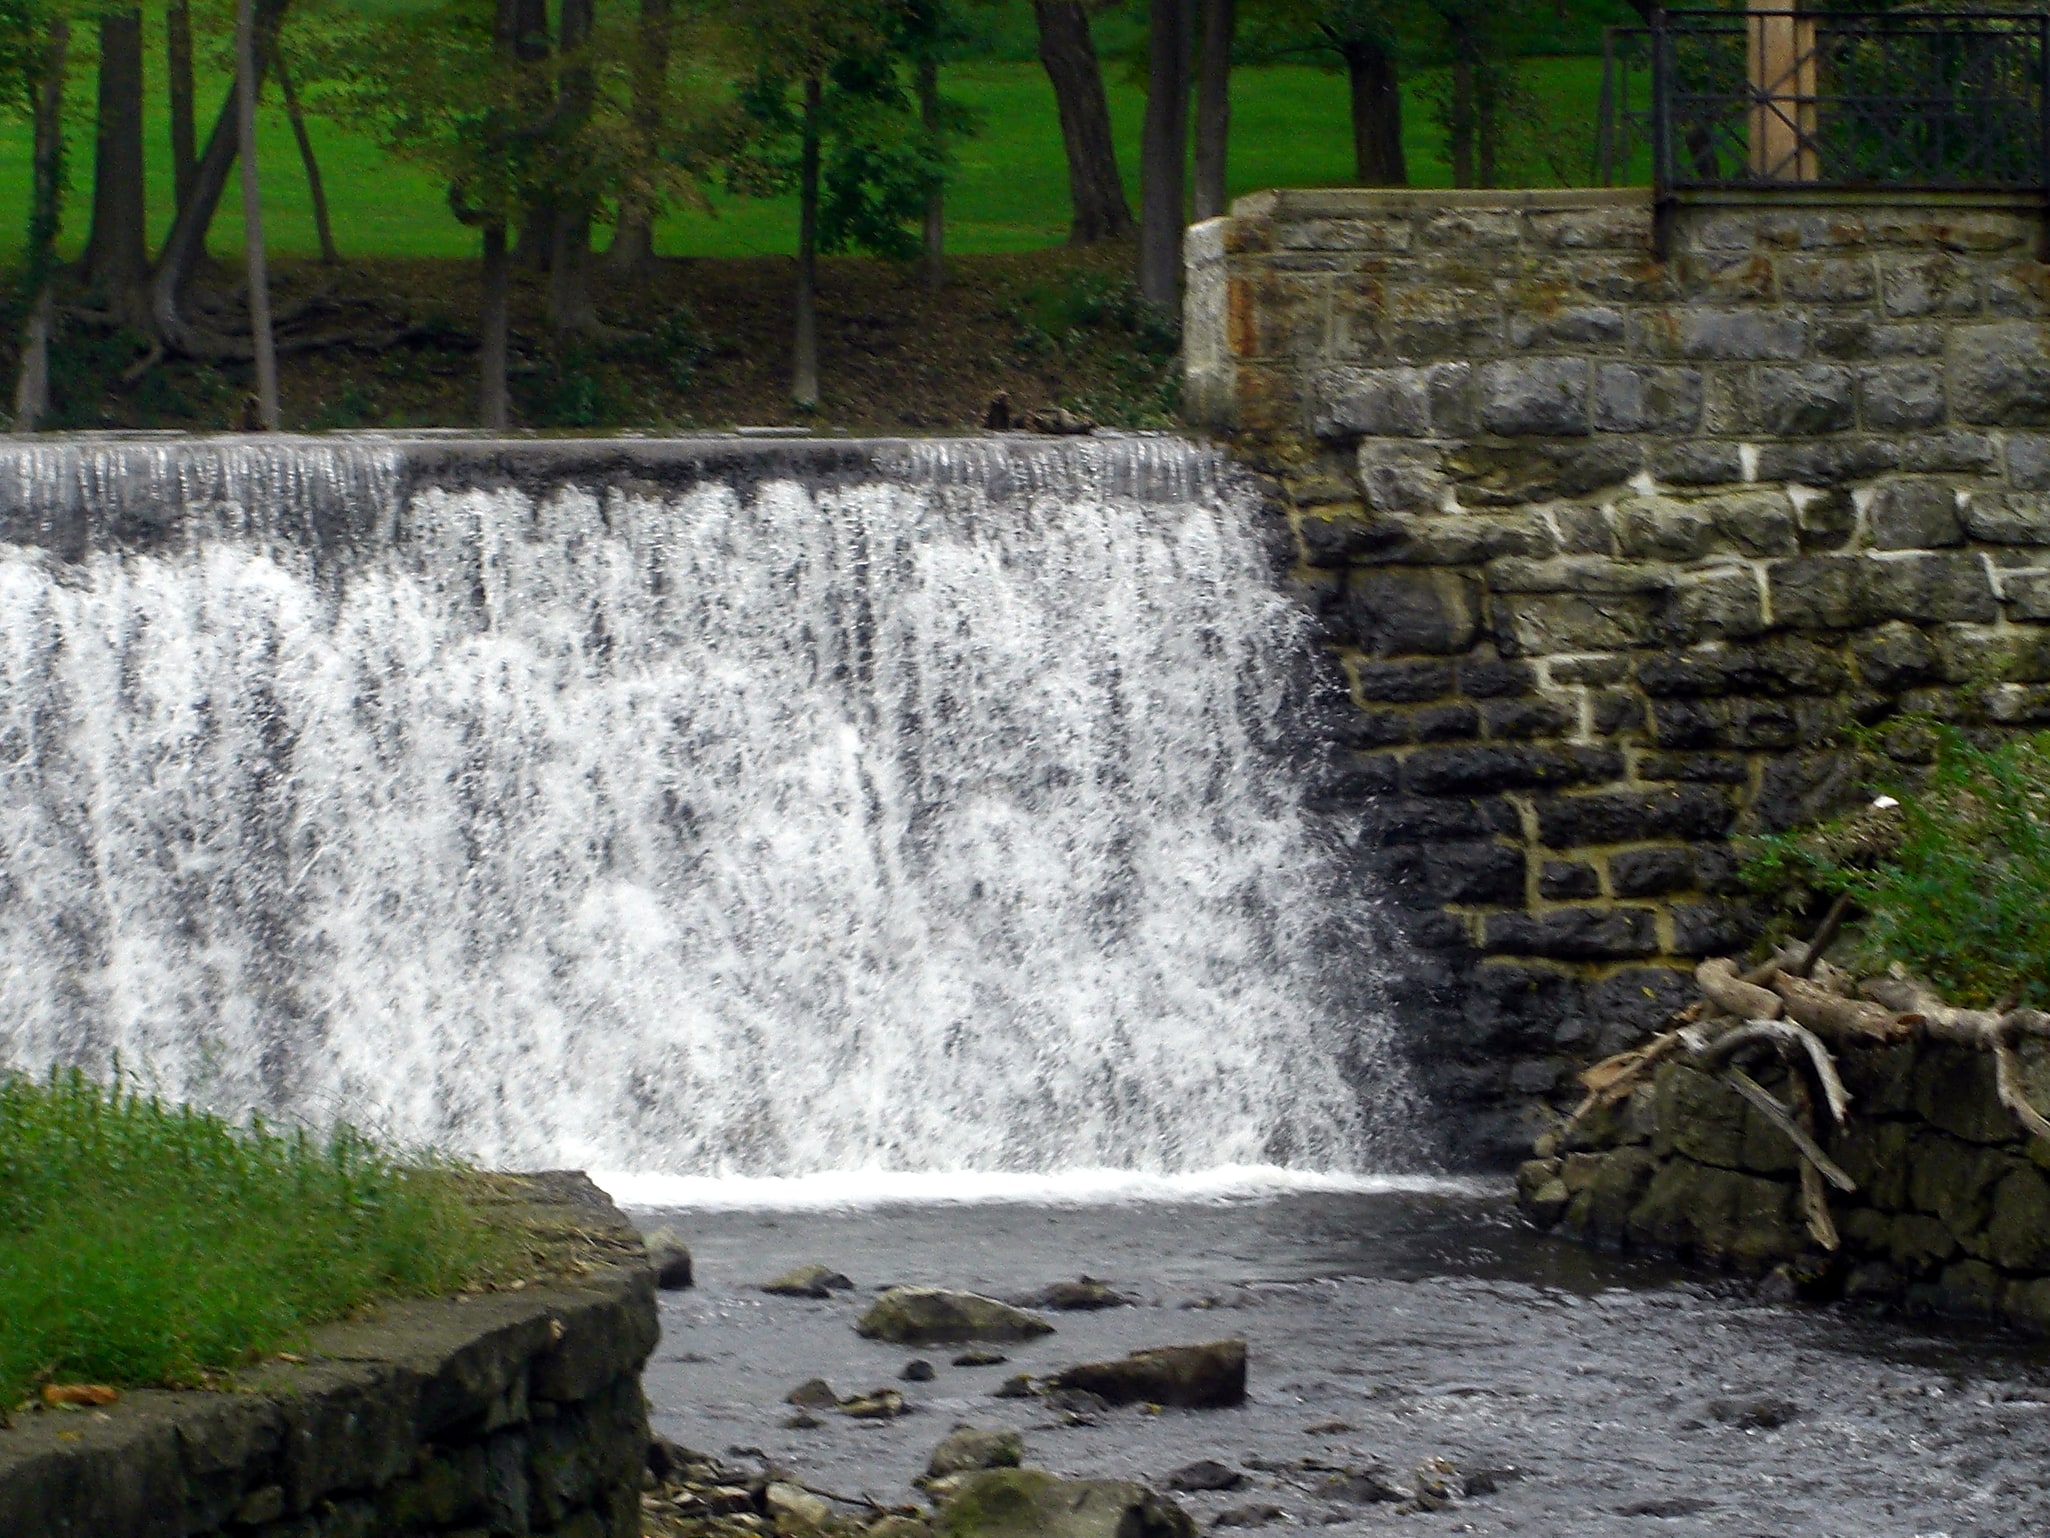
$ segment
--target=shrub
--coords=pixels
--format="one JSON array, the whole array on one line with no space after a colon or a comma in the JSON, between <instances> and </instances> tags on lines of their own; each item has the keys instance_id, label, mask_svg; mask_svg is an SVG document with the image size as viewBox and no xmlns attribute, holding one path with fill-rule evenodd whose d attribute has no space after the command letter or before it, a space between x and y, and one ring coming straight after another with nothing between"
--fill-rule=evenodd
<instances>
[{"instance_id":1,"label":"shrub","mask_svg":"<svg viewBox=\"0 0 2050 1538\"><path fill-rule=\"evenodd\" d=\"M347 1127L325 1136L233 1124L186 1106L170 1106L121 1084L103 1086L73 1069L44 1081L0 1073L0 1414L48 1377L125 1384L188 1385L295 1342L308 1326L341 1316L373 1297L449 1293L489 1265L500 1237L458 1191L465 1172L442 1165L401 1166Z\"/></svg>"},{"instance_id":2,"label":"shrub","mask_svg":"<svg viewBox=\"0 0 2050 1538\"><path fill-rule=\"evenodd\" d=\"M1889 788L1900 801L1898 847L1869 863L1854 858L1861 841L1848 821L1755 841L1745 873L1763 891L1807 890L1848 894L1863 912L1862 942L1874 961L1898 961L1960 1003L1982 1007L2012 1002L2050 1008L2050 733L2012 739L1994 747L1978 747L1952 728L1934 726L1934 766L1918 785Z\"/></svg>"}]
</instances>

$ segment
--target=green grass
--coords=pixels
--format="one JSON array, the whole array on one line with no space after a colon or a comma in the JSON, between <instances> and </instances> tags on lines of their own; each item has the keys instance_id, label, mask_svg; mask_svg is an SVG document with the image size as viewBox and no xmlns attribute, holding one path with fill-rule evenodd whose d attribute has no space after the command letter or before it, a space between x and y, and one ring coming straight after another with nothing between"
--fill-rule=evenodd
<instances>
[{"instance_id":1,"label":"green grass","mask_svg":"<svg viewBox=\"0 0 2050 1538\"><path fill-rule=\"evenodd\" d=\"M1755 841L1746 875L1761 891L1799 901L1804 893L1849 893L1862 916L1856 944L1858 969L1876 971L1895 961L1939 987L1952 1002L1973 1007L2009 1005L2050 1008L2050 758L2050 732L1981 747L1950 727L1919 722L1935 749L1934 766L1918 782L1889 787L1901 804L1899 848L1876 862L1846 858L1842 851L1867 845L1856 829L1841 822Z\"/></svg>"},{"instance_id":2,"label":"green grass","mask_svg":"<svg viewBox=\"0 0 2050 1538\"><path fill-rule=\"evenodd\" d=\"M952 66L944 88L982 114L982 133L961 145L949 203L949 245L959 253L1039 249L1065 240L1069 217L1065 165L1051 91L1042 70L1030 63L978 62ZM1307 65L1239 69L1234 81L1233 195L1269 187L1343 185L1352 176L1345 85L1342 76ZM476 238L450 216L441 183L416 167L392 160L363 137L317 119L312 126L343 254L407 257L469 256ZM792 199L742 199L721 195L709 210L673 213L658 230L659 249L670 255L747 256L789 253L797 221ZM1531 97L1545 108L1546 132L1578 180L1591 149L1599 60L1577 58L1532 58L1525 66ZM267 106L259 126L268 234L280 255L317 253L305 180L283 114ZM25 222L29 142L24 124L0 122L0 261L19 251ZM1434 82L1423 75L1409 82L1406 141L1413 181L1420 186L1450 185L1441 138L1425 100ZM1145 95L1111 68L1110 97L1123 170L1136 208L1138 144ZM89 224L90 125L76 118L71 135L74 185L66 223L67 244L75 250ZM168 136L161 99L153 97L148 156L154 222L160 230L169 219ZM239 208L231 191L213 230L212 249L230 253L240 248ZM1521 181L1551 182L1552 171L1527 154L1514 169ZM90 85L80 77L71 88L75 108L84 108ZM217 79L201 87L210 112L221 86ZM149 80L160 91L159 68Z\"/></svg>"},{"instance_id":3,"label":"green grass","mask_svg":"<svg viewBox=\"0 0 2050 1538\"><path fill-rule=\"evenodd\" d=\"M324 1138L243 1127L67 1072L42 1082L0 1075L0 1417L42 1381L187 1385L296 1342L310 1325L342 1316L368 1298L452 1292L495 1254L499 1241L482 1217L458 1196L450 1170L404 1168L346 1129Z\"/></svg>"}]
</instances>

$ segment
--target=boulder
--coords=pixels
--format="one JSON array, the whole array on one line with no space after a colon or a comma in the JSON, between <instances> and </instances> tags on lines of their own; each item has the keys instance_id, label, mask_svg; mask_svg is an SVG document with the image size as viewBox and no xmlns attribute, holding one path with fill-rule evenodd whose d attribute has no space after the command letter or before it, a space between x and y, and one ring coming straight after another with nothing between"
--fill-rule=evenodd
<instances>
[{"instance_id":1,"label":"boulder","mask_svg":"<svg viewBox=\"0 0 2050 1538\"><path fill-rule=\"evenodd\" d=\"M1014 1468L1021 1465L1024 1449L1021 1434L1008 1430L986 1430L963 1424L958 1424L935 1448L928 1463L927 1478L937 1479L950 1475L1000 1468Z\"/></svg>"},{"instance_id":2,"label":"boulder","mask_svg":"<svg viewBox=\"0 0 2050 1538\"><path fill-rule=\"evenodd\" d=\"M855 1326L862 1336L910 1346L985 1340L1018 1341L1053 1333L1053 1326L1037 1316L999 1301L975 1294L928 1287L897 1287L883 1293Z\"/></svg>"},{"instance_id":3,"label":"boulder","mask_svg":"<svg viewBox=\"0 0 2050 1538\"><path fill-rule=\"evenodd\" d=\"M1075 1280L1057 1282L1026 1299L1021 1300L1024 1306L1059 1311L1091 1311L1131 1305L1132 1300L1099 1280L1084 1275Z\"/></svg>"},{"instance_id":4,"label":"boulder","mask_svg":"<svg viewBox=\"0 0 2050 1538\"><path fill-rule=\"evenodd\" d=\"M693 1261L690 1251L673 1229L664 1227L644 1236L643 1243L655 1273L658 1288L665 1290L681 1290L691 1288L694 1284Z\"/></svg>"},{"instance_id":5,"label":"boulder","mask_svg":"<svg viewBox=\"0 0 2050 1538\"><path fill-rule=\"evenodd\" d=\"M854 1285L850 1279L826 1266L817 1263L797 1267L762 1285L761 1290L772 1295L824 1299L834 1291L851 1289Z\"/></svg>"},{"instance_id":6,"label":"boulder","mask_svg":"<svg viewBox=\"0 0 2050 1538\"><path fill-rule=\"evenodd\" d=\"M785 1396L785 1402L803 1408L834 1408L840 1403L840 1396L824 1378L813 1378L796 1387Z\"/></svg>"},{"instance_id":7,"label":"boulder","mask_svg":"<svg viewBox=\"0 0 2050 1538\"><path fill-rule=\"evenodd\" d=\"M800 1486L772 1480L764 1490L763 1505L777 1533L785 1535L816 1533L826 1526L834 1514L829 1503Z\"/></svg>"},{"instance_id":8,"label":"boulder","mask_svg":"<svg viewBox=\"0 0 2050 1538\"><path fill-rule=\"evenodd\" d=\"M910 1413L910 1407L898 1391L891 1389L879 1389L868 1394L856 1396L840 1402L838 1407L841 1413L853 1419L876 1420L892 1419Z\"/></svg>"},{"instance_id":9,"label":"boulder","mask_svg":"<svg viewBox=\"0 0 2050 1538\"><path fill-rule=\"evenodd\" d=\"M1067 1368L1048 1381L1052 1389L1086 1391L1114 1404L1147 1403L1185 1408L1222 1408L1242 1404L1246 1395L1246 1346L1243 1340L1233 1339L1197 1345L1161 1348L1135 1352L1120 1360L1082 1364Z\"/></svg>"},{"instance_id":10,"label":"boulder","mask_svg":"<svg viewBox=\"0 0 2050 1538\"><path fill-rule=\"evenodd\" d=\"M1245 1476L1243 1472L1214 1460L1204 1459L1182 1466L1168 1476L1166 1481L1167 1489L1180 1492L1211 1492L1235 1489L1244 1482Z\"/></svg>"},{"instance_id":11,"label":"boulder","mask_svg":"<svg viewBox=\"0 0 2050 1538\"><path fill-rule=\"evenodd\" d=\"M1028 1374L1018 1374L1007 1378L991 1396L1000 1399L1028 1399L1035 1396L1036 1391L1032 1377Z\"/></svg>"},{"instance_id":12,"label":"boulder","mask_svg":"<svg viewBox=\"0 0 2050 1538\"><path fill-rule=\"evenodd\" d=\"M984 1348L972 1348L953 1357L952 1365L959 1367L974 1367L998 1365L1008 1362L1008 1358L1004 1353Z\"/></svg>"},{"instance_id":13,"label":"boulder","mask_svg":"<svg viewBox=\"0 0 2050 1538\"><path fill-rule=\"evenodd\" d=\"M914 1358L905 1363L899 1374L901 1380L915 1382L929 1382L935 1379L936 1371L931 1362L921 1358Z\"/></svg>"},{"instance_id":14,"label":"boulder","mask_svg":"<svg viewBox=\"0 0 2050 1538\"><path fill-rule=\"evenodd\" d=\"M1104 1480L1064 1480L1040 1469L994 1469L970 1475L940 1511L938 1527L945 1538L1195 1538L1196 1527L1177 1504L1136 1483Z\"/></svg>"}]
</instances>

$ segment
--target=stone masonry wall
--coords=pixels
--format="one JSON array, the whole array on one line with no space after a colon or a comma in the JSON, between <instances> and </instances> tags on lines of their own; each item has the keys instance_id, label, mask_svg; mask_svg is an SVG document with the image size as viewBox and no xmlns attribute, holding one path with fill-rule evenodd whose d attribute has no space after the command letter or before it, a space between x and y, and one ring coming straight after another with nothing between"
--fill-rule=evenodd
<instances>
[{"instance_id":1,"label":"stone masonry wall","mask_svg":"<svg viewBox=\"0 0 2050 1538\"><path fill-rule=\"evenodd\" d=\"M270 1362L240 1373L224 1392L133 1391L105 1411L25 1412L0 1433L0 1534L13 1538L475 1538L488 1534L559 1538L638 1538L648 1435L639 1372L658 1335L653 1280L637 1235L582 1175L533 1176L537 1221L587 1258L579 1278L468 1298L387 1304L368 1319L317 1330L302 1362Z\"/></svg>"},{"instance_id":2,"label":"stone masonry wall","mask_svg":"<svg viewBox=\"0 0 2050 1538\"><path fill-rule=\"evenodd\" d=\"M1841 734L1918 711L1989 732L2050 725L2050 283L2041 203L1994 197L1799 194L1687 203L1668 211L1662 250L1647 192L1264 192L1190 231L1186 350L1189 411L1277 479L1304 590L1322 613L1355 702L1331 807L1357 814L1363 873L1405 907L1416 952L1402 999L1430 1090L1457 1114L1456 1157L1501 1164L1527 1150L1542 1103L1569 1097L1574 1073L1674 1007L1696 958L1740 950L1757 931L1728 838L1832 810L1859 789Z\"/></svg>"}]
</instances>

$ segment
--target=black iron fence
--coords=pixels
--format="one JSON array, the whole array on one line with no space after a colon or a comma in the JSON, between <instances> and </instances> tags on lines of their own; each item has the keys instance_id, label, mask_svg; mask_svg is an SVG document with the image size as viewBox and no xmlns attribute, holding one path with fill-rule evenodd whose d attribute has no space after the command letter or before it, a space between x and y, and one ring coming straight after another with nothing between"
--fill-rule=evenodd
<instances>
[{"instance_id":1,"label":"black iron fence","mask_svg":"<svg viewBox=\"0 0 2050 1538\"><path fill-rule=\"evenodd\" d=\"M1842 188L2050 190L2050 15L1806 11L1664 11L1645 29L1612 29L1607 41L1593 173L1602 185L1649 180L1662 191L1799 185Z\"/></svg>"}]
</instances>

